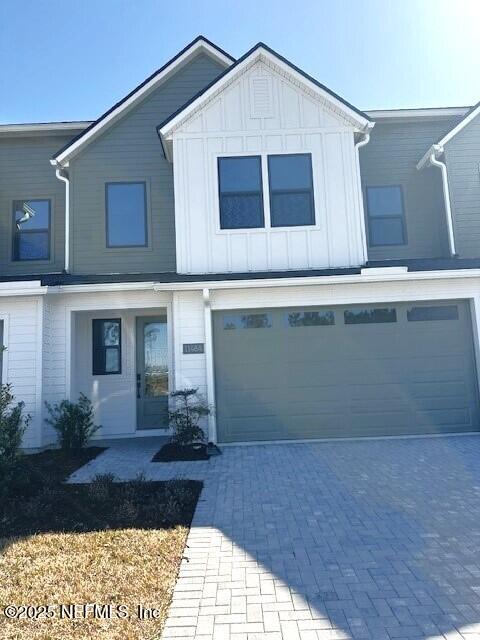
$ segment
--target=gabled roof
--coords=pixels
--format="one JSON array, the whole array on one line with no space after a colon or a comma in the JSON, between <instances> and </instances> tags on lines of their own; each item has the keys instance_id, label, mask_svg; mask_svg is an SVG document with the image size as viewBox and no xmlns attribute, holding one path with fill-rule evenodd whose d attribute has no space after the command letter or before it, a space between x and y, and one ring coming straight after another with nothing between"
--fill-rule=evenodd
<instances>
[{"instance_id":1,"label":"gabled roof","mask_svg":"<svg viewBox=\"0 0 480 640\"><path fill-rule=\"evenodd\" d=\"M157 127L158 134L166 140L176 127L204 105L213 96L220 92L225 85L242 72L242 70L258 58L265 57L297 79L309 88L331 103L361 129L374 125L369 116L352 105L269 47L263 43L259 42L195 96L170 116Z\"/></svg>"},{"instance_id":2,"label":"gabled roof","mask_svg":"<svg viewBox=\"0 0 480 640\"><path fill-rule=\"evenodd\" d=\"M437 157L441 156L444 152L444 146L473 120L480 114L480 102L479 102L470 108L461 120L457 123L455 127L446 134L436 143L431 146L417 164L417 169L420 169L429 164L431 155L433 154Z\"/></svg>"},{"instance_id":3,"label":"gabled roof","mask_svg":"<svg viewBox=\"0 0 480 640\"><path fill-rule=\"evenodd\" d=\"M212 57L226 67L231 66L235 59L203 36L199 36L122 99L114 105L71 141L57 152L50 161L54 165L68 166L69 158L75 155L102 132L117 121L124 112L136 104L148 92L156 88L162 83L172 76L172 74L192 58L200 53L204 53Z\"/></svg>"},{"instance_id":4,"label":"gabled roof","mask_svg":"<svg viewBox=\"0 0 480 640\"><path fill-rule=\"evenodd\" d=\"M91 121L65 121L63 122L28 123L0 124L0 136L34 136L41 135L48 136L68 134L75 132L76 133L85 129L91 124Z\"/></svg>"},{"instance_id":5,"label":"gabled roof","mask_svg":"<svg viewBox=\"0 0 480 640\"><path fill-rule=\"evenodd\" d=\"M438 142L438 146L442 147L446 144L466 126L478 115L480 114L480 102L476 103L466 114L460 122L450 131Z\"/></svg>"}]
</instances>

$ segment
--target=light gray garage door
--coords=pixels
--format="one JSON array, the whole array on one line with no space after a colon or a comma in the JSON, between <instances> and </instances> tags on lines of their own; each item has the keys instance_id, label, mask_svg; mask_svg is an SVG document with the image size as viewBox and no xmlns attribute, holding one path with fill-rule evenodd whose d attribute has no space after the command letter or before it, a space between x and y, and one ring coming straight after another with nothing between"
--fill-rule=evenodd
<instances>
[{"instance_id":1,"label":"light gray garage door","mask_svg":"<svg viewBox=\"0 0 480 640\"><path fill-rule=\"evenodd\" d=\"M219 442L455 432L479 430L479 416L470 309L466 301L399 303L368 306L316 307L214 312L214 342L218 435Z\"/></svg>"}]
</instances>

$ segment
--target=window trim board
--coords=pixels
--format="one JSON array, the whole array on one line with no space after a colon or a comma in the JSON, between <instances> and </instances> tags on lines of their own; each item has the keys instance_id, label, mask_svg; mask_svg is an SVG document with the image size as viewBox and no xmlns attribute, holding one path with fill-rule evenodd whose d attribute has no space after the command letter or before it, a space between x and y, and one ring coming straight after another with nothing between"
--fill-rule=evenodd
<instances>
[{"instance_id":1,"label":"window trim board","mask_svg":"<svg viewBox=\"0 0 480 640\"><path fill-rule=\"evenodd\" d=\"M216 183L214 190L210 192L215 202L215 235L238 234L253 234L265 232L271 233L302 230L320 230L324 228L324 224L321 220L321 212L316 210L315 187L316 183L316 170L314 164L314 155L312 151L298 150L290 150L284 153L276 151L272 153L262 150L249 153L244 151L233 152L225 151L216 151L209 154L214 166L212 168ZM314 211L314 224L306 225L300 225L280 226L276 227L271 225L270 204L270 191L268 182L268 155L305 155L307 154L311 155L311 164L312 184ZM219 158L251 157L256 156L261 158L262 178L262 189L264 212L264 227L259 227L223 229L220 224L220 183L218 165ZM264 175L267 175L267 180L264 179Z\"/></svg>"},{"instance_id":2,"label":"window trim board","mask_svg":"<svg viewBox=\"0 0 480 640\"><path fill-rule=\"evenodd\" d=\"M303 228L308 227L316 227L315 195L313 173L313 156L312 152L295 153L289 152L287 153L267 153L266 157L268 173L269 213L269 228L274 229L288 229L292 227L299 227ZM310 180L310 189L298 189L272 190L271 182L270 159L273 157L297 157L300 156L308 156L310 160L310 170L309 174ZM308 191L310 195L311 213L314 220L307 224L274 225L272 222L272 194L279 193L305 193Z\"/></svg>"},{"instance_id":3,"label":"window trim board","mask_svg":"<svg viewBox=\"0 0 480 640\"><path fill-rule=\"evenodd\" d=\"M54 261L54 216L55 198L50 195L45 196L16 197L11 200L10 233L10 262L13 264L22 264L27 263L31 265L39 265L52 264ZM49 203L48 244L48 258L21 259L16 257L16 241L17 233L21 233L17 230L15 216L17 202L27 202L30 201L45 201ZM23 231L23 233L35 233L35 230L27 231Z\"/></svg>"},{"instance_id":4,"label":"window trim board","mask_svg":"<svg viewBox=\"0 0 480 640\"><path fill-rule=\"evenodd\" d=\"M264 170L262 155L257 153L247 154L242 153L241 155L226 155L220 154L216 156L217 197L218 214L217 219L217 228L222 232L230 232L234 231L238 232L255 231L262 229L267 229L266 224L265 189L263 174ZM259 160L260 178L260 190L259 190L261 205L262 220L263 224L261 226L249 227L236 227L230 228L226 227L222 227L222 211L221 204L223 195L221 190L220 167L222 159L228 159L230 158L240 159L247 158L255 158ZM231 193L238 195L257 195L256 191L240 191Z\"/></svg>"},{"instance_id":5,"label":"window trim board","mask_svg":"<svg viewBox=\"0 0 480 640\"><path fill-rule=\"evenodd\" d=\"M149 214L150 208L149 187L148 180L143 178L136 180L129 180L113 179L105 181L104 191L105 195L105 211L104 215L105 233L105 248L110 251L130 249L150 249L151 247L150 241L151 235L150 222L150 218ZM109 185L125 185L127 184L143 184L144 198L144 214L145 236L145 243L136 245L109 245L109 226L108 203L108 189Z\"/></svg>"}]
</instances>

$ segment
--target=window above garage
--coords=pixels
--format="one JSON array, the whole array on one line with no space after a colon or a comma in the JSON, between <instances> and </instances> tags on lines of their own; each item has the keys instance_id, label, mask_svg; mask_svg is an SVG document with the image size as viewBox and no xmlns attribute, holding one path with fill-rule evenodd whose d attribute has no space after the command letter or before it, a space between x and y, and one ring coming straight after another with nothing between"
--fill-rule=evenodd
<instances>
[{"instance_id":1,"label":"window above garage","mask_svg":"<svg viewBox=\"0 0 480 640\"><path fill-rule=\"evenodd\" d=\"M315 214L312 163L311 153L299 153L297 154L281 154L218 157L218 178L220 230L311 226L315 225Z\"/></svg>"}]
</instances>

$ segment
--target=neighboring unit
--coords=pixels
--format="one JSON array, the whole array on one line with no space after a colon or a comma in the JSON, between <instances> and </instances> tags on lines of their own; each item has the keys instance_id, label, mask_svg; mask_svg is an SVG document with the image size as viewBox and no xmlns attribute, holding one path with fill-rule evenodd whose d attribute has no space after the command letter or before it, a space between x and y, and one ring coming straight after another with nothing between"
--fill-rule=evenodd
<instances>
[{"instance_id":1,"label":"neighboring unit","mask_svg":"<svg viewBox=\"0 0 480 640\"><path fill-rule=\"evenodd\" d=\"M44 404L85 393L94 403L100 438L166 434L170 391L197 386L213 408L207 425L209 440L225 442L470 432L479 430L478 381L480 300L480 107L362 112L261 42L237 60L200 36L96 121L27 125L0 125L0 340L6 347L1 362L2 381L11 381L17 398L25 401L32 419L23 443L27 449L52 444L55 435L45 422Z\"/></svg>"}]
</instances>

